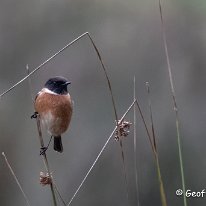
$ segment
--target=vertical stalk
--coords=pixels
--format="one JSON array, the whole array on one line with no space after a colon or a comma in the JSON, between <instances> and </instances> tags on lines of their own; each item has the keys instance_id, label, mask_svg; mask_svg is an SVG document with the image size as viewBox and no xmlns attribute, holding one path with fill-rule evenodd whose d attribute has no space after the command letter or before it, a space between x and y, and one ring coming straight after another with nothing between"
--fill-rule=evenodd
<instances>
[{"instance_id":1,"label":"vertical stalk","mask_svg":"<svg viewBox=\"0 0 206 206\"><path fill-rule=\"evenodd\" d=\"M173 78L171 70L171 66L169 56L167 42L166 35L164 27L163 13L162 10L161 0L159 0L159 7L161 22L162 31L163 41L166 58L168 71L170 84L172 97L173 101L174 108L176 121L177 142L178 146L179 161L180 165L180 169L182 184L183 194L186 194L185 193L186 189L185 188L185 182L184 169L182 153L182 148L180 134L179 119L177 101L176 103L175 91L174 87ZM187 206L187 200L185 195L184 195L183 196L184 206Z\"/></svg>"},{"instance_id":2,"label":"vertical stalk","mask_svg":"<svg viewBox=\"0 0 206 206\"><path fill-rule=\"evenodd\" d=\"M139 193L138 179L137 162L137 145L136 138L137 140L136 124L136 108L134 105L133 110L133 120L134 136L134 164L135 180L136 196L137 205L140 206ZM133 84L134 82L133 89L133 99L135 102L136 98L136 80L134 75L134 80Z\"/></svg>"},{"instance_id":3,"label":"vertical stalk","mask_svg":"<svg viewBox=\"0 0 206 206\"><path fill-rule=\"evenodd\" d=\"M53 182L53 178L52 178L49 166L48 160L45 152L44 154L43 152L42 157L43 155L43 160L46 170L49 175L50 179L51 177L51 182L50 187L52 195L53 201L53 205L56 206L57 206L57 201L56 199L54 186ZM37 124L37 126L39 137L41 148L45 147L44 146L44 141L43 141L41 128L40 119L39 115L37 115L37 120L36 118Z\"/></svg>"}]
</instances>

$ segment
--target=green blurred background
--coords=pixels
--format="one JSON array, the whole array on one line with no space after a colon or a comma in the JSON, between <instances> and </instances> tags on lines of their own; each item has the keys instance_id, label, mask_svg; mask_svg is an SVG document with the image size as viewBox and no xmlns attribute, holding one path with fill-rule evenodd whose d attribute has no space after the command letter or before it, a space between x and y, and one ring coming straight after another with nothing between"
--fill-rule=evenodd
<instances>
[{"instance_id":1,"label":"green blurred background","mask_svg":"<svg viewBox=\"0 0 206 206\"><path fill-rule=\"evenodd\" d=\"M145 82L149 82L151 86L151 95L160 161L167 198L169 205L183 205L182 198L176 197L175 190L181 188L181 183L174 114L165 55L162 39L158 1L89 0L29 0L0 0L0 93L7 89L26 75L26 65L33 69L65 45L84 32L88 31L94 39L106 66L111 80L119 116L123 114L132 101L133 95L133 77L136 76L136 92L147 121L149 122L148 102ZM32 76L33 97L39 91L49 77L60 75L67 77L72 82L69 89L74 101L74 112L70 130L63 135L64 154L56 154L51 147L48 152L48 157L56 183L64 199L68 202L78 186L114 127L114 114L108 89L105 78L96 54L89 40L85 37L57 57ZM206 97L205 93L206 83L205 55L206 51L206 3L202 0L193 1L183 0L166 1L162 3L170 57L179 110L185 170L186 188L195 191L200 191L206 187L205 135L206 113ZM30 119L33 109L28 80L24 82L0 100L0 151L5 152L16 174L32 205L53 205L49 187L42 187L39 183L39 173L44 170L42 159L39 155L39 143L35 121ZM136 201L132 129L131 134L124 142L125 159L129 186L129 204L126 198L126 193L120 149L118 143L112 139L82 188L71 205L117 205L121 206L130 205L137 205ZM142 206L152 206L161 205L156 170L154 160L146 134L138 114L137 121L137 159L139 183L139 200ZM26 205L24 200L2 157L0 163L0 205ZM204 206L206 198L188 198L188 205ZM44 131L45 141L49 141L49 136ZM127 119L132 121L132 112Z\"/></svg>"}]
</instances>

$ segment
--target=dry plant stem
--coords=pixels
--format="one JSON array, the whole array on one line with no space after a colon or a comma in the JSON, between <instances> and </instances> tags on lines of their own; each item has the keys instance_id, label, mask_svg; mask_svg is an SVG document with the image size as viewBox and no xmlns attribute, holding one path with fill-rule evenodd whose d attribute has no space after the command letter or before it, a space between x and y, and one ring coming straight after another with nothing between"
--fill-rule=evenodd
<instances>
[{"instance_id":1,"label":"dry plant stem","mask_svg":"<svg viewBox=\"0 0 206 206\"><path fill-rule=\"evenodd\" d=\"M88 32L89 39L90 39L93 46L96 52L101 64L104 71L105 76L107 80L107 82L109 89L112 100L113 107L115 116L116 124L118 131L118 133L120 133L118 121L118 117L115 103L114 96L112 90L111 83L109 79L109 77L107 73L106 68L103 62L102 58L98 49L96 46L96 45L91 37L91 36ZM124 175L126 187L127 200L129 201L129 195L128 184L126 172L126 168L124 155L123 144L121 140L120 141L121 157L122 158L123 166Z\"/></svg>"},{"instance_id":2,"label":"dry plant stem","mask_svg":"<svg viewBox=\"0 0 206 206\"><path fill-rule=\"evenodd\" d=\"M106 68L103 62L102 58L98 49L95 43L94 44L94 40L92 39L90 34L88 32L88 36L96 52L102 67L106 78L110 93L112 101L112 103L114 111L116 123L118 131L118 133L120 133L118 121L118 116L116 107L114 97L112 90L111 83L108 75L107 72ZM123 166L124 175L126 187L126 193L128 195L126 195L129 202L129 197L128 184L126 172L126 168L124 155L123 144L121 140L120 141L121 157L122 158ZM120 136L120 135L121 134L117 135Z\"/></svg>"},{"instance_id":3,"label":"dry plant stem","mask_svg":"<svg viewBox=\"0 0 206 206\"><path fill-rule=\"evenodd\" d=\"M128 183L126 170L125 157L124 156L123 143L121 138L119 142L120 142L121 155L123 166L124 177L126 186L126 196L129 203L129 192Z\"/></svg>"},{"instance_id":4,"label":"dry plant stem","mask_svg":"<svg viewBox=\"0 0 206 206\"><path fill-rule=\"evenodd\" d=\"M53 178L52 178L49 166L48 160L46 154L47 153L44 153L42 154L44 163L46 170L50 177L52 181L51 185L50 183L50 188L52 193L53 203L54 206L57 206L57 203L55 193L53 181ZM41 147L44 148L44 140L43 142L41 127L39 115L37 115L37 120L36 118L38 132L39 136L38 134L39 138Z\"/></svg>"},{"instance_id":5,"label":"dry plant stem","mask_svg":"<svg viewBox=\"0 0 206 206\"><path fill-rule=\"evenodd\" d=\"M66 204L58 189L55 183L54 184L54 180L53 179L53 184L57 193L59 197L59 198L64 206L66 206Z\"/></svg>"},{"instance_id":6,"label":"dry plant stem","mask_svg":"<svg viewBox=\"0 0 206 206\"><path fill-rule=\"evenodd\" d=\"M139 197L140 199L139 190L138 178L137 163L137 145L136 141L137 139L136 124L136 108L134 105L133 109L134 117L133 121L134 135L134 164L135 180L136 196L137 205L140 206L140 201ZM133 97L134 101L136 98L136 81L135 76L134 76Z\"/></svg>"},{"instance_id":7,"label":"dry plant stem","mask_svg":"<svg viewBox=\"0 0 206 206\"><path fill-rule=\"evenodd\" d=\"M90 34L88 32L88 36L96 52L102 67L106 78L110 93L115 116L116 124L119 135L117 136L120 136L120 131L118 121L118 116L116 107L114 97L112 90L111 83L108 75L107 72L106 68L103 62L102 58L98 49L95 43L94 44L94 40L92 39ZM122 158L123 168L124 176L126 187L126 193L127 199L129 202L129 195L128 184L126 170L125 160L124 155L123 144L121 140L120 141L121 157Z\"/></svg>"},{"instance_id":8,"label":"dry plant stem","mask_svg":"<svg viewBox=\"0 0 206 206\"><path fill-rule=\"evenodd\" d=\"M160 191L160 195L162 204L162 206L167 206L166 196L164 187L161 173L160 167L158 154L156 142L156 137L154 127L153 116L152 112L152 108L150 96L150 87L148 82L146 82L146 86L148 95L148 99L150 115L151 126L153 139L154 148L156 153L155 157L155 161L156 165L158 178Z\"/></svg>"},{"instance_id":9,"label":"dry plant stem","mask_svg":"<svg viewBox=\"0 0 206 206\"><path fill-rule=\"evenodd\" d=\"M96 52L101 64L104 71L105 76L107 80L107 82L111 96L112 100L113 108L114 109L115 117L117 125L118 125L118 117L115 103L114 96L113 94L111 85L108 74L107 73L106 68L103 62L102 58L98 49L96 46L96 45L91 37L92 36L88 33L87 33L90 40Z\"/></svg>"},{"instance_id":10,"label":"dry plant stem","mask_svg":"<svg viewBox=\"0 0 206 206\"><path fill-rule=\"evenodd\" d=\"M34 69L33 70L32 72L31 72L18 82L12 86L7 90L3 92L0 96L0 98L12 90L17 86L27 79L29 77L39 70L40 69L45 65L48 63L58 55L61 53L66 49L72 45L84 36L89 34L87 33L89 32L86 32L84 33L69 43L53 55L41 64Z\"/></svg>"},{"instance_id":11,"label":"dry plant stem","mask_svg":"<svg viewBox=\"0 0 206 206\"><path fill-rule=\"evenodd\" d=\"M7 158L4 152L2 152L2 156L3 156L8 167L10 171L18 186L22 193L27 204L27 206L31 206L30 205L28 198L23 190L23 189L16 176Z\"/></svg>"},{"instance_id":12,"label":"dry plant stem","mask_svg":"<svg viewBox=\"0 0 206 206\"><path fill-rule=\"evenodd\" d=\"M174 87L173 78L171 70L171 68L169 56L167 42L164 26L163 14L162 9L161 0L159 0L159 8L161 20L162 33L164 46L167 63L168 70L170 83L171 90L174 107L175 114L176 118L176 130L177 134L178 150L179 156L180 168L182 184L183 193L184 194L186 190L185 187L185 182L184 169L182 153L182 147L180 135L179 120L178 109L175 95L175 91ZM185 206L187 206L187 200L185 195L184 195L183 195L184 205Z\"/></svg>"},{"instance_id":13,"label":"dry plant stem","mask_svg":"<svg viewBox=\"0 0 206 206\"><path fill-rule=\"evenodd\" d=\"M160 167L158 153L155 157L155 161L157 170L158 178L160 190L160 194L161 198L162 206L167 206L167 203L165 191L163 183L162 178Z\"/></svg>"},{"instance_id":14,"label":"dry plant stem","mask_svg":"<svg viewBox=\"0 0 206 206\"><path fill-rule=\"evenodd\" d=\"M143 122L147 135L149 139L150 144L152 148L152 150L155 156L156 156L156 151L153 143L152 138L151 136L148 128L144 117L140 106L137 99L136 100L135 102L140 114L140 116Z\"/></svg>"},{"instance_id":15,"label":"dry plant stem","mask_svg":"<svg viewBox=\"0 0 206 206\"><path fill-rule=\"evenodd\" d=\"M71 204L81 188L85 182L87 178L96 164L100 157L104 151L106 147L116 131L118 127L119 126L115 126L114 130L112 132L105 143L101 150L94 161L90 168L81 182L71 199L67 205L67 206L71 205ZM128 108L124 114L121 118L119 122L122 122L125 117L132 108L134 105L136 101L135 99L133 102Z\"/></svg>"},{"instance_id":16,"label":"dry plant stem","mask_svg":"<svg viewBox=\"0 0 206 206\"><path fill-rule=\"evenodd\" d=\"M153 140L153 142L155 150L157 151L157 148L155 135L154 128L153 117L151 104L150 95L150 87L149 82L146 82L146 86L148 95L148 101L149 105L150 117L151 125Z\"/></svg>"}]
</instances>

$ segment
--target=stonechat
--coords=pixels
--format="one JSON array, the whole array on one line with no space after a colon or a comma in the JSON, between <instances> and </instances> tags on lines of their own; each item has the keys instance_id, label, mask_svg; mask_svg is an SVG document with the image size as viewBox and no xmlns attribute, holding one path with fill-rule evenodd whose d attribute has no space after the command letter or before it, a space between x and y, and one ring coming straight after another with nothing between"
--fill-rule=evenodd
<instances>
[{"instance_id":1,"label":"stonechat","mask_svg":"<svg viewBox=\"0 0 206 206\"><path fill-rule=\"evenodd\" d=\"M44 88L39 92L38 93L35 99L34 105L35 111L34 115L32 115L32 118L35 118L35 116L39 115L42 125L46 128L48 132L54 139L54 150L58 152L63 152L63 148L61 136L68 128L70 123L73 109L72 106L72 101L69 93L68 92L67 87L70 83L66 78L57 76L59 77L50 78L45 84ZM46 151L47 147L45 150Z\"/></svg>"}]
</instances>

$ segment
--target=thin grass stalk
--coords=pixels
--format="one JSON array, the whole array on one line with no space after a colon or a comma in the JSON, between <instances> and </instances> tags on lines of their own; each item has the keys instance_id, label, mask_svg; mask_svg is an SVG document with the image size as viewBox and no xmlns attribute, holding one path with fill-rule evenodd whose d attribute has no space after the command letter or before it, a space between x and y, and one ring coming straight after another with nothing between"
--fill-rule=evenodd
<instances>
[{"instance_id":1,"label":"thin grass stalk","mask_svg":"<svg viewBox=\"0 0 206 206\"><path fill-rule=\"evenodd\" d=\"M133 139L134 143L133 141L134 149L134 168L135 178L135 182L136 196L135 194L137 205L140 206L140 200L138 178L137 161L137 139L136 122L136 108L134 105L133 110L133 127L134 137ZM137 99L136 98L136 79L134 75L134 80L133 84L134 82L133 89L133 100Z\"/></svg>"},{"instance_id":2,"label":"thin grass stalk","mask_svg":"<svg viewBox=\"0 0 206 206\"><path fill-rule=\"evenodd\" d=\"M57 186L54 181L53 179L53 183L56 193L57 193L59 198L57 199L61 200L62 204L65 206L66 206L66 203L63 198L60 192L59 191L58 187Z\"/></svg>"},{"instance_id":3,"label":"thin grass stalk","mask_svg":"<svg viewBox=\"0 0 206 206\"><path fill-rule=\"evenodd\" d=\"M53 181L53 176L52 178L51 174L48 161L46 153L43 153L42 156L43 156L43 160L45 167L47 174L48 172L49 177L51 180L50 188L51 190L52 195L53 203L54 206L57 206L57 201L56 199L54 186ZM37 118L36 120L39 137L41 148L44 148L44 143L42 135L40 120L39 114L38 116L37 114Z\"/></svg>"},{"instance_id":4,"label":"thin grass stalk","mask_svg":"<svg viewBox=\"0 0 206 206\"><path fill-rule=\"evenodd\" d=\"M160 195L162 204L162 206L167 206L166 194L165 191L162 178L161 171L160 167L159 160L158 152L156 142L156 137L154 128L153 115L152 110L152 106L150 96L150 87L148 82L146 82L146 86L148 95L148 100L150 115L151 127L153 139L153 141L155 152L156 150L154 157L155 155L155 160L157 172L159 184L160 191Z\"/></svg>"},{"instance_id":5,"label":"thin grass stalk","mask_svg":"<svg viewBox=\"0 0 206 206\"><path fill-rule=\"evenodd\" d=\"M73 45L76 42L86 35L88 35L88 32L86 32L84 33L66 45L50 57L38 66L31 71L30 73L23 78L8 89L4 91L4 92L0 94L0 99L5 95L15 88L16 87L22 83L28 78L38 71L39 70L45 65L55 58L57 56L60 54L69 47Z\"/></svg>"},{"instance_id":6,"label":"thin grass stalk","mask_svg":"<svg viewBox=\"0 0 206 206\"><path fill-rule=\"evenodd\" d=\"M136 98L136 105L138 109L144 125L147 135L149 139L150 144L154 155L156 166L157 164L158 180L159 178L160 188L161 198L162 203L164 206L167 205L166 202L166 196L164 190L161 174L160 169L158 157L158 155L152 140L152 138L150 134L149 130L144 117L140 106Z\"/></svg>"},{"instance_id":7,"label":"thin grass stalk","mask_svg":"<svg viewBox=\"0 0 206 206\"><path fill-rule=\"evenodd\" d=\"M121 156L123 167L123 173L125 182L126 190L126 197L129 205L129 189L127 177L126 165L125 161L125 157L124 152L122 138L121 140L120 133L119 124L115 125L117 126L118 136L120 137L120 141L119 141Z\"/></svg>"},{"instance_id":8,"label":"thin grass stalk","mask_svg":"<svg viewBox=\"0 0 206 206\"><path fill-rule=\"evenodd\" d=\"M158 177L160 192L162 206L167 206L167 203L165 191L162 178L160 167L158 153L155 158L156 165Z\"/></svg>"},{"instance_id":9,"label":"thin grass stalk","mask_svg":"<svg viewBox=\"0 0 206 206\"><path fill-rule=\"evenodd\" d=\"M118 126L118 116L115 102L113 93L111 83L108 75L107 72L106 68L103 62L102 58L98 49L94 41L89 33L87 33L88 36L95 50L100 62L104 72L106 78L110 93L112 101L114 111L116 123Z\"/></svg>"},{"instance_id":10,"label":"thin grass stalk","mask_svg":"<svg viewBox=\"0 0 206 206\"><path fill-rule=\"evenodd\" d=\"M155 134L154 127L153 118L152 109L150 95L150 87L149 82L146 82L146 86L148 95L148 100L150 115L151 126L153 141L154 147L157 152L156 138L154 137L156 137Z\"/></svg>"},{"instance_id":11,"label":"thin grass stalk","mask_svg":"<svg viewBox=\"0 0 206 206\"><path fill-rule=\"evenodd\" d=\"M140 116L143 122L143 124L145 128L149 141L150 145L151 145L152 151L154 154L155 155L156 155L156 151L153 143L152 138L147 125L143 114L141 108L137 99L136 97L136 102L135 102L137 107L140 114Z\"/></svg>"},{"instance_id":12,"label":"thin grass stalk","mask_svg":"<svg viewBox=\"0 0 206 206\"><path fill-rule=\"evenodd\" d=\"M116 122L118 132L118 136L120 136L120 132L119 125L118 116L116 107L114 97L110 80L104 63L103 62L102 58L100 54L99 50L96 45L90 34L88 32L88 36L95 50L100 62L106 78L112 101L113 108ZM120 139L121 160L122 158L123 168L124 176L126 187L126 196L129 203L129 195L128 184L126 171L126 167L124 155L123 143Z\"/></svg>"},{"instance_id":13,"label":"thin grass stalk","mask_svg":"<svg viewBox=\"0 0 206 206\"><path fill-rule=\"evenodd\" d=\"M31 206L29 200L22 187L16 175L15 174L15 173L12 168L7 158L5 153L3 152L2 151L2 156L3 156L7 165L7 166L9 169L12 175L15 180L15 181L17 184L26 202L27 206Z\"/></svg>"},{"instance_id":14,"label":"thin grass stalk","mask_svg":"<svg viewBox=\"0 0 206 206\"><path fill-rule=\"evenodd\" d=\"M123 147L123 143L121 138L119 142L120 143L121 157L123 165L123 169L125 182L126 186L126 196L129 204L129 190L127 176L126 168L125 159Z\"/></svg>"},{"instance_id":15,"label":"thin grass stalk","mask_svg":"<svg viewBox=\"0 0 206 206\"><path fill-rule=\"evenodd\" d=\"M185 194L186 191L185 182L184 168L182 152L182 147L180 133L180 127L179 120L178 109L175 92L172 73L171 70L170 58L169 57L168 49L166 35L164 27L164 22L162 9L161 0L159 0L159 9L161 21L161 25L162 31L163 41L166 58L170 84L172 97L173 101L174 108L176 121L177 142L178 146L178 151L180 166L181 179L182 183L183 194ZM184 206L187 206L187 200L185 195L183 195Z\"/></svg>"},{"instance_id":16,"label":"thin grass stalk","mask_svg":"<svg viewBox=\"0 0 206 206\"><path fill-rule=\"evenodd\" d=\"M118 127L119 126L115 126L114 130L112 132L105 143L97 156L91 166L81 182L77 189L68 203L67 206L70 206L76 196L82 187L88 177L96 164L98 161L100 157L104 151L106 147L116 131ZM134 105L136 101L135 99L133 102L128 108L121 118L119 122L121 123L124 119L125 117L132 108Z\"/></svg>"}]
</instances>

